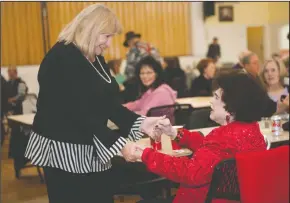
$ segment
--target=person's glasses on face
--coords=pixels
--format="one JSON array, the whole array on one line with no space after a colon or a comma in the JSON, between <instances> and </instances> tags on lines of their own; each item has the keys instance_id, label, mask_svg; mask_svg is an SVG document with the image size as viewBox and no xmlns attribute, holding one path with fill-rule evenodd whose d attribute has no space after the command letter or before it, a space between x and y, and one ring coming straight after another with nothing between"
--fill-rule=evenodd
<instances>
[{"instance_id":1,"label":"person's glasses on face","mask_svg":"<svg viewBox=\"0 0 290 203\"><path fill-rule=\"evenodd\" d=\"M147 75L151 75L155 73L152 71L147 71L145 72L140 72L140 74L139 74L141 77Z\"/></svg>"}]
</instances>

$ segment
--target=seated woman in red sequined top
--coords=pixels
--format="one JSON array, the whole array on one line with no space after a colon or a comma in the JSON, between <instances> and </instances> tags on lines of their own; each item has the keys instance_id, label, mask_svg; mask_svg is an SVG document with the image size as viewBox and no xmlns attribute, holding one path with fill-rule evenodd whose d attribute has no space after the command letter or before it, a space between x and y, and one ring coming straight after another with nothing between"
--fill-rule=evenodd
<instances>
[{"instance_id":1,"label":"seated woman in red sequined top","mask_svg":"<svg viewBox=\"0 0 290 203\"><path fill-rule=\"evenodd\" d=\"M263 113L265 101L269 99L265 90L252 78L246 74L239 71L235 71L231 73L222 74L215 78L213 82L214 96L211 102L211 110L210 118L221 125L221 126L213 130L205 137L197 132L190 132L184 128L180 133L175 130L168 121L159 123L157 127L157 132L162 132L179 142L179 144L191 149L194 152L192 158L184 157L174 157L160 153L150 148L141 148L136 149L135 159L142 159L142 162L147 166L148 170L152 172L176 182L180 183L180 187L172 203L204 203L207 194L215 165L221 161L221 160L234 157L236 153L241 152L266 150L266 144L257 122L260 120Z\"/></svg>"}]
</instances>

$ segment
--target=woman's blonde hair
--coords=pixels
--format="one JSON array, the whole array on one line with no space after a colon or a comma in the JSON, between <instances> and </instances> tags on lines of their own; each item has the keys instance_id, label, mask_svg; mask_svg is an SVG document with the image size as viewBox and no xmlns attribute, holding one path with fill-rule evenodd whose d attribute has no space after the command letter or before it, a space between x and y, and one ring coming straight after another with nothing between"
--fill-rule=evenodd
<instances>
[{"instance_id":1,"label":"woman's blonde hair","mask_svg":"<svg viewBox=\"0 0 290 203\"><path fill-rule=\"evenodd\" d=\"M274 58L270 59L269 59L265 61L264 65L263 65L261 70L260 77L262 80L262 81L267 88L268 85L265 78L265 73L267 65L272 62L275 64L279 72L279 80L282 86L284 85L284 77L286 77L287 73L286 68L282 61Z\"/></svg>"},{"instance_id":2,"label":"woman's blonde hair","mask_svg":"<svg viewBox=\"0 0 290 203\"><path fill-rule=\"evenodd\" d=\"M74 43L80 48L84 55L91 59L95 58L95 45L98 38L100 34L119 34L123 31L120 23L118 19L114 13L107 7L101 4L93 4L84 9L68 24L64 28L59 35L58 41L64 41L65 44Z\"/></svg>"}]
</instances>

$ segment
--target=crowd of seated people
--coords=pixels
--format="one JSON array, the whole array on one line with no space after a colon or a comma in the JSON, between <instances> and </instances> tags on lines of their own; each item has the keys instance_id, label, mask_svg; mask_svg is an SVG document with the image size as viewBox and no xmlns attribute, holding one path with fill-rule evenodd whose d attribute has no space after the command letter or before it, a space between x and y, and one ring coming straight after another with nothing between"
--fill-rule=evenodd
<instances>
[{"instance_id":1,"label":"crowd of seated people","mask_svg":"<svg viewBox=\"0 0 290 203\"><path fill-rule=\"evenodd\" d=\"M174 104L176 98L206 96L212 96L212 80L217 71L216 62L210 58L204 58L199 61L196 68L200 73L199 77L193 79L190 87L186 87L186 75L179 63L178 57L160 57L158 50L154 48L158 54L143 51L139 58L135 60L134 72L136 73L134 77L127 78L126 75L119 74L120 61L114 61L114 63L108 65L112 66L113 73L118 81L120 88L121 97L124 105L131 110L141 114L146 115L150 108L166 105ZM265 109L265 118L273 115L273 111L279 114L288 110L283 104L281 98L285 98L289 91L289 87L285 87L284 80L289 75L287 67L289 66L289 56L287 66L287 57L282 58L279 54L273 54L271 60L266 60L263 67L260 65L264 62L259 59L257 54L249 50L244 50L238 57L238 63L232 68L242 70L257 80L263 85L269 96L273 101L269 103L268 108ZM131 32L132 36L128 37L130 33L126 33L125 38L125 42L132 45L129 51L140 41L141 35ZM142 73L150 70L153 84L145 85L145 78L147 81L150 76ZM148 70L145 71L144 65L146 65Z\"/></svg>"},{"instance_id":2,"label":"crowd of seated people","mask_svg":"<svg viewBox=\"0 0 290 203\"><path fill-rule=\"evenodd\" d=\"M142 72L141 63L136 64L136 76L127 80L116 72L116 79L120 80L120 90L124 105L134 111L143 115L146 115L150 108L165 105L174 104L176 98L185 97L208 96L212 96L212 79L215 75L217 71L216 64L211 58L205 58L200 60L196 67L200 74L200 76L192 80L191 87L187 89L183 82L185 82L186 75L180 67L177 56L173 61L173 57L165 58L165 63L163 65L153 57L149 55L139 61L140 62L145 63L155 71L156 80L152 83L158 83L158 85L153 85L153 88L147 88L141 78ZM268 93L269 97L273 99L273 103L269 103L269 107L265 112L265 117L271 116L274 108L277 114L288 110L280 101L281 95L288 95L288 88L284 86L284 77L288 75L288 71L285 70L285 60L283 61L276 57L266 61L264 67L261 66L261 62L257 54L248 50L241 52L238 58L238 63L232 68L242 70L259 81L264 87ZM177 94L173 98L169 92L175 92ZM118 70L118 68L114 66L113 70ZM164 92L166 92L170 94L164 96ZM159 73L157 74L156 70L157 65ZM156 82L162 79L162 83ZM180 89L175 83L179 83ZM146 101L150 99L150 103ZM117 67L120 63L116 64ZM163 91L167 89L168 91Z\"/></svg>"}]
</instances>

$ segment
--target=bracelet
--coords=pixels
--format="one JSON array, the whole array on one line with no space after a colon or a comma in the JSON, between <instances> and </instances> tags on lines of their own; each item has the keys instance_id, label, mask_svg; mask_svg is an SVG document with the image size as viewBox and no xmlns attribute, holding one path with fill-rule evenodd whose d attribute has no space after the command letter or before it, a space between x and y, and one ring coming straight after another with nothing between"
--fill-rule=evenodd
<instances>
[{"instance_id":1,"label":"bracelet","mask_svg":"<svg viewBox=\"0 0 290 203\"><path fill-rule=\"evenodd\" d=\"M181 129L178 129L177 134L177 135L174 139L174 141L179 142L182 138L184 134L183 131L182 127Z\"/></svg>"}]
</instances>

